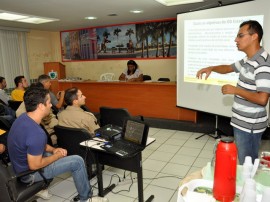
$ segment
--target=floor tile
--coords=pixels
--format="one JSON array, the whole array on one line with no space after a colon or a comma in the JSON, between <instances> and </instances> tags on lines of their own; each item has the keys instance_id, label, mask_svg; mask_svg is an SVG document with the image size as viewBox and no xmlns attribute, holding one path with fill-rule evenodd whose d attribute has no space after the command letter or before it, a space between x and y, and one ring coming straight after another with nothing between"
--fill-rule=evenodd
<instances>
[{"instance_id":1,"label":"floor tile","mask_svg":"<svg viewBox=\"0 0 270 202\"><path fill-rule=\"evenodd\" d=\"M126 196L119 194L114 194L110 192L111 193L108 193L105 197L109 199L109 202L133 202L134 200L134 198Z\"/></svg>"},{"instance_id":2,"label":"floor tile","mask_svg":"<svg viewBox=\"0 0 270 202\"><path fill-rule=\"evenodd\" d=\"M174 156L170 161L172 163L180 164L190 166L193 164L196 159L197 158L193 156L189 156L178 154Z\"/></svg>"},{"instance_id":3,"label":"floor tile","mask_svg":"<svg viewBox=\"0 0 270 202\"><path fill-rule=\"evenodd\" d=\"M142 153L142 159L145 159L149 157L154 151L154 150L149 149L145 149Z\"/></svg>"},{"instance_id":4,"label":"floor tile","mask_svg":"<svg viewBox=\"0 0 270 202\"><path fill-rule=\"evenodd\" d=\"M178 198L177 199L178 193L178 188L173 195L170 201L168 202L176 202Z\"/></svg>"},{"instance_id":5,"label":"floor tile","mask_svg":"<svg viewBox=\"0 0 270 202\"><path fill-rule=\"evenodd\" d=\"M150 185L145 189L144 194L144 200L145 200L152 195L154 195L154 202L165 202L170 200L174 193L174 190L169 189L152 185Z\"/></svg>"},{"instance_id":6,"label":"floor tile","mask_svg":"<svg viewBox=\"0 0 270 202\"><path fill-rule=\"evenodd\" d=\"M214 154L213 151L209 150L205 150L203 149L200 153L198 157L205 158L213 158Z\"/></svg>"},{"instance_id":7,"label":"floor tile","mask_svg":"<svg viewBox=\"0 0 270 202\"><path fill-rule=\"evenodd\" d=\"M65 180L61 182L51 188L49 188L50 193L56 196L63 198L67 198L71 196L75 193L77 192L74 184L75 183Z\"/></svg>"},{"instance_id":8,"label":"floor tile","mask_svg":"<svg viewBox=\"0 0 270 202\"><path fill-rule=\"evenodd\" d=\"M177 131L176 133L171 136L171 138L178 139L187 140L192 136L192 132L181 131Z\"/></svg>"},{"instance_id":9,"label":"floor tile","mask_svg":"<svg viewBox=\"0 0 270 202\"><path fill-rule=\"evenodd\" d=\"M210 163L212 159L210 158L197 158L194 163L193 166L197 167L201 167L201 168L205 166L209 161Z\"/></svg>"},{"instance_id":10,"label":"floor tile","mask_svg":"<svg viewBox=\"0 0 270 202\"><path fill-rule=\"evenodd\" d=\"M45 200L41 198L37 198L36 201L39 202L49 202L47 201L54 202L63 202L67 199L59 197L55 195L53 195L50 200Z\"/></svg>"},{"instance_id":11,"label":"floor tile","mask_svg":"<svg viewBox=\"0 0 270 202\"><path fill-rule=\"evenodd\" d=\"M199 154L201 150L201 149L196 148L184 147L185 146L181 147L179 151L176 153L182 155L193 156L197 157Z\"/></svg>"},{"instance_id":12,"label":"floor tile","mask_svg":"<svg viewBox=\"0 0 270 202\"><path fill-rule=\"evenodd\" d=\"M154 152L147 158L160 161L166 162L170 161L170 160L174 155L174 153L170 153L157 150L157 151Z\"/></svg>"},{"instance_id":13,"label":"floor tile","mask_svg":"<svg viewBox=\"0 0 270 202\"><path fill-rule=\"evenodd\" d=\"M180 147L179 146L171 145L164 144L160 146L157 150L158 151L163 152L176 153L179 149Z\"/></svg>"},{"instance_id":14,"label":"floor tile","mask_svg":"<svg viewBox=\"0 0 270 202\"><path fill-rule=\"evenodd\" d=\"M169 139L164 143L170 145L175 145L180 147L180 146L184 145L187 140L172 138Z\"/></svg>"},{"instance_id":15,"label":"floor tile","mask_svg":"<svg viewBox=\"0 0 270 202\"><path fill-rule=\"evenodd\" d=\"M166 162L163 162L155 160L148 159L144 161L143 164L143 169L146 170L150 170L158 172L166 165Z\"/></svg>"},{"instance_id":16,"label":"floor tile","mask_svg":"<svg viewBox=\"0 0 270 202\"><path fill-rule=\"evenodd\" d=\"M195 148L202 149L206 143L206 141L194 140L189 140L182 146L187 147Z\"/></svg>"},{"instance_id":17,"label":"floor tile","mask_svg":"<svg viewBox=\"0 0 270 202\"><path fill-rule=\"evenodd\" d=\"M175 175L180 177L184 177L187 173L190 167L190 166L181 165L172 163L168 163L161 171L161 173L167 173L165 174Z\"/></svg>"},{"instance_id":18,"label":"floor tile","mask_svg":"<svg viewBox=\"0 0 270 202\"><path fill-rule=\"evenodd\" d=\"M179 177L166 174L162 173L158 174L154 180L149 184L154 185L161 187L168 188L174 190L176 190L178 188L179 182L182 179L179 179Z\"/></svg>"},{"instance_id":19,"label":"floor tile","mask_svg":"<svg viewBox=\"0 0 270 202\"><path fill-rule=\"evenodd\" d=\"M168 137L160 137L156 138L156 141L154 141L160 144L162 144L168 140ZM151 145L150 144L150 146L151 146Z\"/></svg>"}]
</instances>

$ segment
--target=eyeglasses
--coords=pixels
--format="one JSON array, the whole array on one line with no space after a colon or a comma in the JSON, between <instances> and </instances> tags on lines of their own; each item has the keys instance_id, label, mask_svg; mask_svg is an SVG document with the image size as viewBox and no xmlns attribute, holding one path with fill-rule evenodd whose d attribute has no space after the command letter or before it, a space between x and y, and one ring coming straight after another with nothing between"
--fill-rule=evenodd
<instances>
[{"instance_id":1,"label":"eyeglasses","mask_svg":"<svg viewBox=\"0 0 270 202\"><path fill-rule=\"evenodd\" d=\"M244 34L242 33L238 34L237 34L236 38L242 38L246 35L253 35L249 33Z\"/></svg>"}]
</instances>

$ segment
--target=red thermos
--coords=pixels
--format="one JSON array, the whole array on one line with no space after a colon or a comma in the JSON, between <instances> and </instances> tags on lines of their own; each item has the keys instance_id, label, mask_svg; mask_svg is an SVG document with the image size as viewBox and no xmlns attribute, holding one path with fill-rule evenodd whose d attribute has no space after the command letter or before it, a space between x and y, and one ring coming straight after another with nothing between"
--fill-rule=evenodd
<instances>
[{"instance_id":1,"label":"red thermos","mask_svg":"<svg viewBox=\"0 0 270 202\"><path fill-rule=\"evenodd\" d=\"M214 176L213 195L216 200L224 202L231 202L234 200L236 192L236 180L237 158L237 148L232 137L224 137L226 138L221 138L221 139L217 146L216 152L216 156L215 167Z\"/></svg>"}]
</instances>

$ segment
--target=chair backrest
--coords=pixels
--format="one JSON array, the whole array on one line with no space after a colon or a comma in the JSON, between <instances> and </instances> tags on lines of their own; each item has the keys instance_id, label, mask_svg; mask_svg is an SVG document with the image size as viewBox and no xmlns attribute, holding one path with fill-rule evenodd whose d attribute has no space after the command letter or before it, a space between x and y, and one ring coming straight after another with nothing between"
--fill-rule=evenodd
<instances>
[{"instance_id":1,"label":"chair backrest","mask_svg":"<svg viewBox=\"0 0 270 202\"><path fill-rule=\"evenodd\" d=\"M15 112L17 110L22 102L23 101L19 101L9 100L8 103L9 103L9 107L13 109Z\"/></svg>"},{"instance_id":2,"label":"chair backrest","mask_svg":"<svg viewBox=\"0 0 270 202\"><path fill-rule=\"evenodd\" d=\"M115 76L115 74L113 73L105 73L101 75L100 78L101 81L113 81Z\"/></svg>"},{"instance_id":3,"label":"chair backrest","mask_svg":"<svg viewBox=\"0 0 270 202\"><path fill-rule=\"evenodd\" d=\"M0 201L7 202L24 202L31 198L37 193L43 189L47 186L49 185L44 183L44 181L37 182L31 185L23 183L17 178L12 169L12 166L6 166L1 163L0 164ZM53 180L49 180L47 182L49 183Z\"/></svg>"},{"instance_id":4,"label":"chair backrest","mask_svg":"<svg viewBox=\"0 0 270 202\"><path fill-rule=\"evenodd\" d=\"M7 120L4 118L0 116L0 129L2 129L8 131L9 131L11 127L11 123Z\"/></svg>"},{"instance_id":5,"label":"chair backrest","mask_svg":"<svg viewBox=\"0 0 270 202\"><path fill-rule=\"evenodd\" d=\"M90 139L91 139L90 133L85 129L81 128L71 128L58 125L54 127L55 133L57 137L57 143L59 147L64 148L68 151L68 155L79 155L83 157L84 157L84 153L79 144L84 141Z\"/></svg>"},{"instance_id":6,"label":"chair backrest","mask_svg":"<svg viewBox=\"0 0 270 202\"><path fill-rule=\"evenodd\" d=\"M149 80L153 80L151 78L151 76L147 75L143 75L143 81Z\"/></svg>"},{"instance_id":7,"label":"chair backrest","mask_svg":"<svg viewBox=\"0 0 270 202\"><path fill-rule=\"evenodd\" d=\"M128 111L127 109L123 108L116 108L104 107L100 107L100 123L101 127L106 125L109 124L113 124L118 126L123 127L123 126L125 119L130 118L131 116Z\"/></svg>"},{"instance_id":8,"label":"chair backrest","mask_svg":"<svg viewBox=\"0 0 270 202\"><path fill-rule=\"evenodd\" d=\"M170 79L168 78L159 78L158 81L168 81L169 83Z\"/></svg>"}]
</instances>

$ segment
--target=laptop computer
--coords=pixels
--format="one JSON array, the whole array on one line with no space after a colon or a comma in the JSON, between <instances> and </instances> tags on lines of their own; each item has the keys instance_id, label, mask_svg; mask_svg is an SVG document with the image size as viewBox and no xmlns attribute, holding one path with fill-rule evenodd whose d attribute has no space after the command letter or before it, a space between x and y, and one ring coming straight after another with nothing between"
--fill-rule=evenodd
<instances>
[{"instance_id":1,"label":"laptop computer","mask_svg":"<svg viewBox=\"0 0 270 202\"><path fill-rule=\"evenodd\" d=\"M101 149L102 148L109 152L117 155L121 157L131 157L135 155L146 147L147 137L148 139L149 126L145 123L144 122L132 119L126 119L124 123L123 129L122 133L121 138L117 139L114 141L107 144L101 146Z\"/></svg>"}]
</instances>

